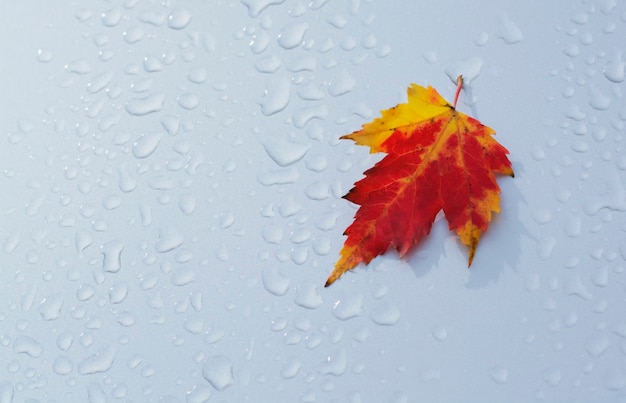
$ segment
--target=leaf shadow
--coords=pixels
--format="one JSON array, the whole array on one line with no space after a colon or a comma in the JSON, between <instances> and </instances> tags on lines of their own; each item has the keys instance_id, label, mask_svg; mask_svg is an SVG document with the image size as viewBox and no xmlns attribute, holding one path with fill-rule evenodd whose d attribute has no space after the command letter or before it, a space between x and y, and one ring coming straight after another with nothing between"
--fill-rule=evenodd
<instances>
[{"instance_id":1,"label":"leaf shadow","mask_svg":"<svg viewBox=\"0 0 626 403\"><path fill-rule=\"evenodd\" d=\"M501 203L502 211L494 216L489 226L489 230L483 234L471 268L466 287L472 289L481 289L497 281L503 273L507 266L514 270L518 266L521 254L522 237L534 238L520 218L520 206L526 202L518 187L510 177L499 177L499 182L504 196ZM441 266L441 259L445 257L446 242L442 241L450 234L445 216L440 212L435 221L430 234L418 245L410 250L405 259L412 269L416 277L420 278L426 275L435 267ZM456 245L466 254L468 248L457 239ZM516 164L515 171L523 174L523 168ZM468 269L465 264L463 269Z\"/></svg>"}]
</instances>

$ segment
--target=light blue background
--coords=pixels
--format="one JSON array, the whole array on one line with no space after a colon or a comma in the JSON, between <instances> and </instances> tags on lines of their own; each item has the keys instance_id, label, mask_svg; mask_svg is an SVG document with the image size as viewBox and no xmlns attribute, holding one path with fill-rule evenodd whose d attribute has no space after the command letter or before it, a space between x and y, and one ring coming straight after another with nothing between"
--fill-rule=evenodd
<instances>
[{"instance_id":1,"label":"light blue background","mask_svg":"<svg viewBox=\"0 0 626 403\"><path fill-rule=\"evenodd\" d=\"M0 137L0 402L277 402L556 401L624 401L626 397L625 240L626 178L624 86L626 3L612 0L417 2L372 0L110 1L54 2L29 0L0 4ZM471 270L466 270L466 250L439 218L429 238L404 259L391 252L346 275L328 289L322 287L337 257L356 208L340 197L381 157L340 138L406 98L405 89L412 82L435 87L450 100L458 73L467 79L458 108L497 130L497 139L510 150L516 178L501 178L502 212L484 235Z\"/></svg>"}]
</instances>

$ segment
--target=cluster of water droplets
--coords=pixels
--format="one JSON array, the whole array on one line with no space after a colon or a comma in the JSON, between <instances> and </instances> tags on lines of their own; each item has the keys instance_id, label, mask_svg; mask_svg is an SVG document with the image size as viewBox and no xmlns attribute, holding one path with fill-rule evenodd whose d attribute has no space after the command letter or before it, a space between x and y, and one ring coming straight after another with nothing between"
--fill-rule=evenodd
<instances>
[{"instance_id":1,"label":"cluster of water droplets","mask_svg":"<svg viewBox=\"0 0 626 403\"><path fill-rule=\"evenodd\" d=\"M556 357L542 373L544 384L537 388L536 396L543 398L566 395L571 386L583 389L593 397L626 389L626 367L609 357L622 354L625 345L620 309L623 292L621 281L626 263L626 250L624 246L626 203L626 166L624 162L624 132L626 117L623 112L623 97L625 62L616 36L626 28L623 5L617 1L583 1L567 22L555 27L560 37L556 45L563 54L563 65L553 69L550 74L558 84L559 93L548 96L549 103L567 106L543 122L546 128L545 139L534 146L531 156L554 185L545 191L545 204L533 205L532 218L538 227L537 254L546 269L528 272L526 287L531 294L542 295L543 321L548 324L549 332L541 337L535 334L529 335L529 343L551 346L557 356L583 353L579 367L559 365Z\"/></svg>"}]
</instances>

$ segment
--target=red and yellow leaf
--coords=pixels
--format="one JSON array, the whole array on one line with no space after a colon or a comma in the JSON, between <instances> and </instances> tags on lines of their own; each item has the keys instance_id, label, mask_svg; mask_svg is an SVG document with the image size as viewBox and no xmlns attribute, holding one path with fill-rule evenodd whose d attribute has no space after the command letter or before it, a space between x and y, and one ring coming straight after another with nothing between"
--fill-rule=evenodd
<instances>
[{"instance_id":1,"label":"red and yellow leaf","mask_svg":"<svg viewBox=\"0 0 626 403\"><path fill-rule=\"evenodd\" d=\"M356 144L369 146L371 153L382 152L388 154L371 169L365 171L365 175L344 198L360 206L351 225L343 232L347 237L335 267L325 285L330 285L344 273L362 263L366 264L392 246L402 255L428 235L438 212L442 209L451 229L457 233L462 243L469 247L468 267L471 265L481 234L486 231L493 213L500 211L500 189L495 178L495 173L513 176L511 164L507 157L508 151L492 137L495 132L475 119L456 110L456 99L463 83L460 76L454 104L450 104L432 87L425 88L412 83L408 90L408 102L381 112L381 117L364 125L361 130L340 138L353 140Z\"/></svg>"}]
</instances>

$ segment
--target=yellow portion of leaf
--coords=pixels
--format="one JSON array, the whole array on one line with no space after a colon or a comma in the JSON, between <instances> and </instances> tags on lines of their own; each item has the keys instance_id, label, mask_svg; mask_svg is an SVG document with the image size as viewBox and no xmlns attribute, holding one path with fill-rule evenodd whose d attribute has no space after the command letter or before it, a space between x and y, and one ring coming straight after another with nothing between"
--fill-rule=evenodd
<instances>
[{"instance_id":1,"label":"yellow portion of leaf","mask_svg":"<svg viewBox=\"0 0 626 403\"><path fill-rule=\"evenodd\" d=\"M350 139L359 145L370 146L370 153L381 152L381 144L391 136L396 129L401 129L405 127L449 111L455 109L432 87L425 88L416 84L411 84L407 91L408 99L408 103L399 104L395 107L382 111L382 116L362 126L362 129L351 134L343 136L340 139Z\"/></svg>"}]
</instances>

